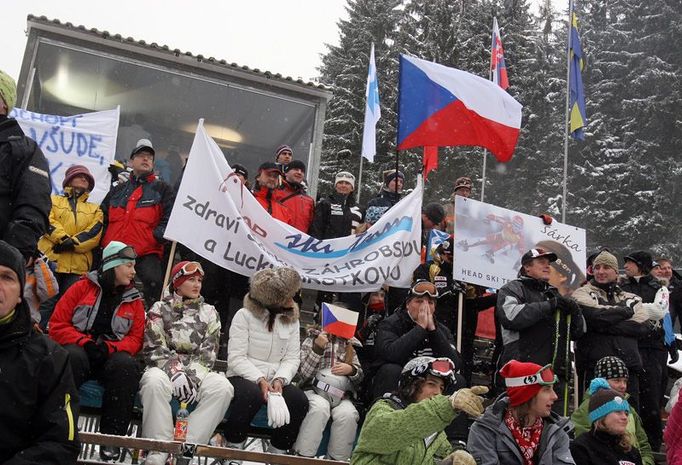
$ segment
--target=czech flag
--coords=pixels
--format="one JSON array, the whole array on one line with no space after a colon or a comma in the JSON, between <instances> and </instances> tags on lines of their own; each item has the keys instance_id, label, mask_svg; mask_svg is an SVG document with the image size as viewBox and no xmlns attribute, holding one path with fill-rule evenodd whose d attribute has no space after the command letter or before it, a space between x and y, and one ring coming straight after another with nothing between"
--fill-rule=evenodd
<instances>
[{"instance_id":1,"label":"czech flag","mask_svg":"<svg viewBox=\"0 0 682 465\"><path fill-rule=\"evenodd\" d=\"M509 85L507 70L504 56L504 52L498 25L496 18L494 18L493 21L492 42L491 63L491 69L492 81L503 89L507 89Z\"/></svg>"},{"instance_id":2,"label":"czech flag","mask_svg":"<svg viewBox=\"0 0 682 465\"><path fill-rule=\"evenodd\" d=\"M333 304L322 303L322 321L323 331L336 336L346 339L351 339L355 334L358 317L358 313Z\"/></svg>"},{"instance_id":3,"label":"czech flag","mask_svg":"<svg viewBox=\"0 0 682 465\"><path fill-rule=\"evenodd\" d=\"M423 146L481 146L491 151L499 162L508 162L512 157L519 134L523 106L495 83L464 71L400 54L399 85L398 151Z\"/></svg>"}]
</instances>

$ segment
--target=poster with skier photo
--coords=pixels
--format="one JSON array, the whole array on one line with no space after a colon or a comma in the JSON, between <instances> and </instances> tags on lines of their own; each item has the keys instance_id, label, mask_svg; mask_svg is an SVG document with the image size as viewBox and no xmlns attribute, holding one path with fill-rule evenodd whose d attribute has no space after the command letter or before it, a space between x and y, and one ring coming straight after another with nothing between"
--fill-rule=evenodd
<instances>
[{"instance_id":1,"label":"poster with skier photo","mask_svg":"<svg viewBox=\"0 0 682 465\"><path fill-rule=\"evenodd\" d=\"M550 284L558 288L562 295L569 295L582 284L585 278L586 246L586 234L584 229L560 223L554 219L550 225L545 224L541 218L506 209L467 198L458 196L455 203L455 218L454 279L495 289L516 278L521 267L521 256L531 248L542 248L557 255L557 260L551 263Z\"/></svg>"}]
</instances>

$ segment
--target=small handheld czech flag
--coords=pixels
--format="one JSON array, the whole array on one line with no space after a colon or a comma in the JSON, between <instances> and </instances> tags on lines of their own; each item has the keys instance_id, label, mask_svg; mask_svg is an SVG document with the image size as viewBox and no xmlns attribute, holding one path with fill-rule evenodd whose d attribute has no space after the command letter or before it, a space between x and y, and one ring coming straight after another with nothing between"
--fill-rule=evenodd
<instances>
[{"instance_id":1,"label":"small handheld czech flag","mask_svg":"<svg viewBox=\"0 0 682 465\"><path fill-rule=\"evenodd\" d=\"M354 336L357 324L358 317L358 313L339 306L326 303L322 303L322 321L323 331L342 338L350 339Z\"/></svg>"}]
</instances>

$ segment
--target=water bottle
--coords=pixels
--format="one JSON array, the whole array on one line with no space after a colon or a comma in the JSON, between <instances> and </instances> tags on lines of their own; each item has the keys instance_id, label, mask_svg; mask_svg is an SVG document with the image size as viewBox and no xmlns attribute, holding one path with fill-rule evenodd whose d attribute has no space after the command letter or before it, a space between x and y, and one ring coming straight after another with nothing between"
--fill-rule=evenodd
<instances>
[{"instance_id":1,"label":"water bottle","mask_svg":"<svg viewBox=\"0 0 682 465\"><path fill-rule=\"evenodd\" d=\"M188 429L188 421L189 413L187 409L187 403L183 402L180 404L180 408L177 412L176 416L176 420L174 432L174 441L184 442L186 441Z\"/></svg>"}]
</instances>

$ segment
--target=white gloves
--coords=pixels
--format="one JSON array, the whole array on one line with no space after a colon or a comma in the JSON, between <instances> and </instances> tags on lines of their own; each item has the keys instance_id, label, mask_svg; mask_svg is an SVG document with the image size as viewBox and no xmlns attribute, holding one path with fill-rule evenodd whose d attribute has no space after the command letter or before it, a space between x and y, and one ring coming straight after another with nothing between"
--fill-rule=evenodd
<instances>
[{"instance_id":1,"label":"white gloves","mask_svg":"<svg viewBox=\"0 0 682 465\"><path fill-rule=\"evenodd\" d=\"M649 315L649 319L658 321L665 317L669 310L669 291L666 286L662 286L657 292L654 299L654 303L646 303L642 306L648 311Z\"/></svg>"},{"instance_id":2,"label":"white gloves","mask_svg":"<svg viewBox=\"0 0 682 465\"><path fill-rule=\"evenodd\" d=\"M267 407L268 421L268 425L273 428L279 428L290 423L290 413L285 401L283 398L281 393L275 392L269 392L268 395Z\"/></svg>"},{"instance_id":3,"label":"white gloves","mask_svg":"<svg viewBox=\"0 0 682 465\"><path fill-rule=\"evenodd\" d=\"M171 381L173 389L173 396L177 398L181 402L189 404L195 401L197 396L197 392L196 388L191 380L184 371L178 371L171 377Z\"/></svg>"}]
</instances>

